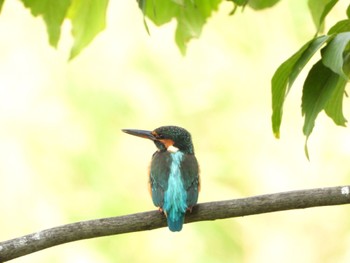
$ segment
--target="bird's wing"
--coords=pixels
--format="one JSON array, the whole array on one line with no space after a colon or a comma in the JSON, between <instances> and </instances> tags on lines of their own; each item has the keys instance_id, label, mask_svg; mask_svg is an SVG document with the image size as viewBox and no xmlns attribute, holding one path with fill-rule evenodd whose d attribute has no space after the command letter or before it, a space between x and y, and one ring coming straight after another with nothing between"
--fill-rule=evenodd
<instances>
[{"instance_id":1,"label":"bird's wing","mask_svg":"<svg viewBox=\"0 0 350 263\"><path fill-rule=\"evenodd\" d=\"M182 161L181 166L181 173L185 190L187 191L187 206L190 208L194 206L197 202L198 198L198 194L200 189L199 166L196 157L193 155L185 154Z\"/></svg>"},{"instance_id":2,"label":"bird's wing","mask_svg":"<svg viewBox=\"0 0 350 263\"><path fill-rule=\"evenodd\" d=\"M149 180L151 193L153 202L155 206L162 208L164 201L164 193L168 186L168 182L170 170L171 158L169 152L158 152L160 151L154 153L151 164L150 169L150 176Z\"/></svg>"}]
</instances>

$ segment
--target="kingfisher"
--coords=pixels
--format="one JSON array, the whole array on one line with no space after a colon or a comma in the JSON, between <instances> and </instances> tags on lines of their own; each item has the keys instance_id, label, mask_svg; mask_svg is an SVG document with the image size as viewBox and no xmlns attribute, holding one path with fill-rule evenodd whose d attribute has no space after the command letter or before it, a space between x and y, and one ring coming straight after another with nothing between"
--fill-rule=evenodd
<instances>
[{"instance_id":1,"label":"kingfisher","mask_svg":"<svg viewBox=\"0 0 350 263\"><path fill-rule=\"evenodd\" d=\"M153 154L149 171L149 189L153 203L158 208L160 212L164 213L167 219L168 227L172 232L181 231L184 221L186 211L192 212L192 208L197 202L200 189L199 166L194 153L194 149L190 133L186 129L176 126L162 126L152 131L132 129L123 129L122 131L128 134L152 140L157 148L157 151Z\"/></svg>"}]
</instances>

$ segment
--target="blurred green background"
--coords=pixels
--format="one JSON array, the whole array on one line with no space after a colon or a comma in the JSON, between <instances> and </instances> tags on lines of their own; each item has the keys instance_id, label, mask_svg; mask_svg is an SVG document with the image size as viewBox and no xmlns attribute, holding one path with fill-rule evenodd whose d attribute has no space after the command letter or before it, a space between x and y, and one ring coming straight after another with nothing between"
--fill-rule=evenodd
<instances>
[{"instance_id":1,"label":"blurred green background","mask_svg":"<svg viewBox=\"0 0 350 263\"><path fill-rule=\"evenodd\" d=\"M215 201L290 190L348 184L350 175L350 144L349 129L336 127L328 118L321 116L309 141L310 163L305 157L300 108L301 88L305 75L299 77L286 102L280 140L273 138L270 121L271 111L270 80L277 67L314 35L315 29L305 1L284 0L273 8L258 13L247 8L229 17L233 5L223 2L204 28L201 38L190 43L186 57L182 57L174 42L175 23L159 28L149 23L151 36L147 35L136 1L109 1L107 29L72 62L67 62L72 39L70 35L70 24L65 22L58 51L48 45L45 25L41 18L33 18L19 1L6 1L0 17L0 240L6 240L40 230L72 222L139 212L155 209L147 191L147 167L155 147L152 143L121 133L122 128L152 129L169 124L183 126L192 133L197 157L201 165L202 189L199 202ZM52 248L17 259L12 262L108 263L113 262L199 262L204 263L229 262L350 262L350 210L348 206L337 206L276 213L185 225L181 233L172 233L166 228L151 231L80 241ZM345 16L345 4L339 3L326 22L330 25ZM349 103L345 102L345 116L350 117Z\"/></svg>"}]
</instances>

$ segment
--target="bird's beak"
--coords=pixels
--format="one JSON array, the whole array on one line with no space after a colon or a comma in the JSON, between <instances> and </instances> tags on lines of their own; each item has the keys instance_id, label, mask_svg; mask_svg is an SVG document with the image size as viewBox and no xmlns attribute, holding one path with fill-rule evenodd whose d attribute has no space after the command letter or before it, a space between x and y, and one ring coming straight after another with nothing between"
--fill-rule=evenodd
<instances>
[{"instance_id":1,"label":"bird's beak","mask_svg":"<svg viewBox=\"0 0 350 263\"><path fill-rule=\"evenodd\" d=\"M122 129L122 131L128 134L144 138L149 139L154 141L155 139L156 141L156 137L152 134L152 131L143 130L131 129Z\"/></svg>"}]
</instances>

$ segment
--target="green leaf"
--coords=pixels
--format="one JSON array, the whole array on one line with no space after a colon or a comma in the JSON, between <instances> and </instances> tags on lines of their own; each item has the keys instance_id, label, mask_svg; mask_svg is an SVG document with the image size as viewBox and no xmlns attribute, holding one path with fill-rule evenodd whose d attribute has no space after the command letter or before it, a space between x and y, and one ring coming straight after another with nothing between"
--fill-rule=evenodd
<instances>
[{"instance_id":1,"label":"green leaf","mask_svg":"<svg viewBox=\"0 0 350 263\"><path fill-rule=\"evenodd\" d=\"M276 138L279 138L280 132L280 127L282 119L284 101L290 89L296 78L306 64L315 53L329 38L328 36L321 36L308 42L303 46L291 57L282 64L280 66L276 71L272 79L272 107L273 111L272 118L272 127Z\"/></svg>"},{"instance_id":2,"label":"green leaf","mask_svg":"<svg viewBox=\"0 0 350 263\"><path fill-rule=\"evenodd\" d=\"M256 10L259 10L271 7L275 5L280 0L249 0L248 5L252 8Z\"/></svg>"},{"instance_id":3,"label":"green leaf","mask_svg":"<svg viewBox=\"0 0 350 263\"><path fill-rule=\"evenodd\" d=\"M238 8L238 7L242 7L242 11L244 7L248 4L249 0L226 0L232 2L233 4L233 8L231 12L230 11L229 15L234 15Z\"/></svg>"},{"instance_id":4,"label":"green leaf","mask_svg":"<svg viewBox=\"0 0 350 263\"><path fill-rule=\"evenodd\" d=\"M233 2L235 5L240 6L244 6L250 1L248 0L227 0Z\"/></svg>"},{"instance_id":5,"label":"green leaf","mask_svg":"<svg viewBox=\"0 0 350 263\"><path fill-rule=\"evenodd\" d=\"M328 36L319 36L311 41L310 45L308 47L303 53L302 55L294 66L289 78L289 84L290 88L301 71L314 54L331 38Z\"/></svg>"},{"instance_id":6,"label":"green leaf","mask_svg":"<svg viewBox=\"0 0 350 263\"><path fill-rule=\"evenodd\" d=\"M348 76L350 76L350 50L346 50L344 53L344 62L343 69L344 73Z\"/></svg>"},{"instance_id":7,"label":"green leaf","mask_svg":"<svg viewBox=\"0 0 350 263\"><path fill-rule=\"evenodd\" d=\"M229 14L230 16L235 14L236 10L237 12L238 7L242 7L242 11L244 7L248 4L249 0L226 0L232 2L233 4L233 8L231 12Z\"/></svg>"},{"instance_id":8,"label":"green leaf","mask_svg":"<svg viewBox=\"0 0 350 263\"><path fill-rule=\"evenodd\" d=\"M57 1L47 0L22 0L25 7L30 8L32 15L35 16L42 15L44 20L46 24L49 37L49 42L51 46L57 47L60 36L61 29L60 29L69 7L72 1L68 0L61 0Z\"/></svg>"},{"instance_id":9,"label":"green leaf","mask_svg":"<svg viewBox=\"0 0 350 263\"><path fill-rule=\"evenodd\" d=\"M321 31L324 24L324 22L325 18L330 11L338 1L339 0L309 0L308 3L309 8L315 25L317 30L317 33Z\"/></svg>"},{"instance_id":10,"label":"green leaf","mask_svg":"<svg viewBox=\"0 0 350 263\"><path fill-rule=\"evenodd\" d=\"M332 95L327 102L324 109L326 113L335 123L336 124L342 126L346 126L347 121L343 114L343 101L345 94L345 89L347 82L346 80L340 77L338 81L334 91Z\"/></svg>"},{"instance_id":11,"label":"green leaf","mask_svg":"<svg viewBox=\"0 0 350 263\"><path fill-rule=\"evenodd\" d=\"M205 24L206 20L210 15L212 10L215 9L220 1L208 1L206 5L203 4L203 2L198 5L196 3L192 3L188 2L185 8L181 8L179 13L177 17L178 25L175 34L175 40L183 56L186 52L187 43L193 38L199 38L202 30L203 25Z\"/></svg>"},{"instance_id":12,"label":"green leaf","mask_svg":"<svg viewBox=\"0 0 350 263\"><path fill-rule=\"evenodd\" d=\"M348 76L344 73L343 68L344 63L343 56L346 47L350 40L350 32L343 32L345 33L340 33L335 36L330 42L322 53L322 60L323 64L329 68L334 72L340 75L345 79L348 79Z\"/></svg>"},{"instance_id":13,"label":"green leaf","mask_svg":"<svg viewBox=\"0 0 350 263\"><path fill-rule=\"evenodd\" d=\"M143 14L143 22L146 30L148 34L149 35L150 35L150 31L146 20L145 17L145 16L146 0L137 0L139 7L141 10Z\"/></svg>"},{"instance_id":14,"label":"green leaf","mask_svg":"<svg viewBox=\"0 0 350 263\"><path fill-rule=\"evenodd\" d=\"M175 2L167 0L166 1L162 0L142 0L140 1L139 2L139 6L145 16L147 16L155 25L160 26L171 21L177 14L179 10L179 7Z\"/></svg>"},{"instance_id":15,"label":"green leaf","mask_svg":"<svg viewBox=\"0 0 350 263\"><path fill-rule=\"evenodd\" d=\"M348 18L350 18L350 4L347 8L346 13Z\"/></svg>"},{"instance_id":16,"label":"green leaf","mask_svg":"<svg viewBox=\"0 0 350 263\"><path fill-rule=\"evenodd\" d=\"M346 32L350 31L350 19L345 19L347 20L342 20L338 22L332 27L330 29L327 34L330 35L338 33Z\"/></svg>"},{"instance_id":17,"label":"green leaf","mask_svg":"<svg viewBox=\"0 0 350 263\"><path fill-rule=\"evenodd\" d=\"M311 134L315 124L315 121L319 113L324 109L327 115L338 125L345 126L346 120L343 115L342 108L342 104L345 93L346 80L342 78L342 77L323 65L322 60L319 60L310 71L304 84L302 100L302 112L305 117L303 131L306 136L304 151L308 159L309 159L308 147L307 146L308 139Z\"/></svg>"},{"instance_id":18,"label":"green leaf","mask_svg":"<svg viewBox=\"0 0 350 263\"><path fill-rule=\"evenodd\" d=\"M186 0L170 0L172 1L179 5L184 6L184 1Z\"/></svg>"},{"instance_id":19,"label":"green leaf","mask_svg":"<svg viewBox=\"0 0 350 263\"><path fill-rule=\"evenodd\" d=\"M346 126L347 121L344 116L342 111L343 105L343 100L346 95L345 89L347 82L344 78L339 78L339 81L333 94L328 101L325 106L325 111L328 116L335 122L335 124L342 126ZM343 69L346 75L347 73L347 76L350 72L350 52L348 51L347 51L344 56L344 65Z\"/></svg>"},{"instance_id":20,"label":"green leaf","mask_svg":"<svg viewBox=\"0 0 350 263\"><path fill-rule=\"evenodd\" d=\"M302 113L305 117L303 129L303 134L309 137L314 127L316 118L320 112L324 109L326 104L330 99L333 95L334 91L338 89L338 85L342 85L342 81L340 76L332 71L322 63L322 60L319 60L312 68L309 73L306 79L303 87L302 104Z\"/></svg>"},{"instance_id":21,"label":"green leaf","mask_svg":"<svg viewBox=\"0 0 350 263\"><path fill-rule=\"evenodd\" d=\"M0 0L0 12L1 12L4 1L5 0Z\"/></svg>"},{"instance_id":22,"label":"green leaf","mask_svg":"<svg viewBox=\"0 0 350 263\"><path fill-rule=\"evenodd\" d=\"M174 1L164 0L143 0L139 3L140 9L142 5L144 14L158 26L168 22L174 18L177 20L177 26L175 34L175 40L182 54L185 54L188 42L192 39L200 36L203 27L213 11L218 9L218 6L221 0L208 0L204 1L200 0L184 0L180 1L178 0Z\"/></svg>"},{"instance_id":23,"label":"green leaf","mask_svg":"<svg viewBox=\"0 0 350 263\"><path fill-rule=\"evenodd\" d=\"M70 55L70 59L72 59L80 53L82 49L86 47L96 36L99 33L105 28L106 21L106 11L108 4L108 0L72 0L72 4L69 10L68 16L71 20L72 24L72 34L74 38L74 43Z\"/></svg>"}]
</instances>

